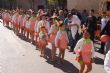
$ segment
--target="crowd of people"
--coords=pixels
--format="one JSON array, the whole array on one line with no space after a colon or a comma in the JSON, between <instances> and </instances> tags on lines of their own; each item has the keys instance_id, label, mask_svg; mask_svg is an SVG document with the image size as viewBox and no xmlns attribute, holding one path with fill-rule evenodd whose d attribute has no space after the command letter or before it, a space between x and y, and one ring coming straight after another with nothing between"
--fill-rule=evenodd
<instances>
[{"instance_id":1,"label":"crowd of people","mask_svg":"<svg viewBox=\"0 0 110 73\"><path fill-rule=\"evenodd\" d=\"M98 15L94 13L96 12L92 9L88 12L87 10L83 10L82 13L75 9L73 9L70 11L66 10L68 9L60 10L55 9L48 11L41 9L37 11L33 11L32 9L27 10L27 11L22 9L10 10L3 10L5 9L1 10L1 17L3 21L3 25L9 28L12 28L14 32L17 36L22 36L20 37L24 38L31 43L33 43L36 45L36 49L38 49L41 53L40 57L46 57L45 51L48 44L49 43L51 43L51 62L56 61L56 51L58 48L59 52L59 56L58 54L59 59L59 63L64 63L65 50L68 49L69 49L69 51L77 54L76 60L77 60L80 65L81 69L80 67L79 73L88 73L92 70L92 66L93 60L95 53L94 45L97 39L99 41L100 36L104 34L110 36L110 17L104 11L102 15ZM98 51L101 53L105 53L105 54L109 51L110 47L110 39L108 43L101 42L101 47ZM84 72L85 66L87 66L87 68L86 72ZM106 46L106 50L105 48Z\"/></svg>"}]
</instances>

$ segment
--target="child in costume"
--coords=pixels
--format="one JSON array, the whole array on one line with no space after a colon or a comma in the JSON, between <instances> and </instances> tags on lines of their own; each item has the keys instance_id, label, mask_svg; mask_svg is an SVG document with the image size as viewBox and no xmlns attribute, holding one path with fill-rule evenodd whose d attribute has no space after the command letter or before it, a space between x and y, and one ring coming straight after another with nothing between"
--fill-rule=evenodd
<instances>
[{"instance_id":1,"label":"child in costume","mask_svg":"<svg viewBox=\"0 0 110 73\"><path fill-rule=\"evenodd\" d=\"M5 25L5 17L4 19L5 15L5 11L3 11L2 14L3 25Z\"/></svg>"},{"instance_id":2,"label":"child in costume","mask_svg":"<svg viewBox=\"0 0 110 73\"><path fill-rule=\"evenodd\" d=\"M3 14L3 25L6 26L6 20L7 14L7 10L5 10L5 12Z\"/></svg>"},{"instance_id":3,"label":"child in costume","mask_svg":"<svg viewBox=\"0 0 110 73\"><path fill-rule=\"evenodd\" d=\"M30 33L31 43L35 42L34 41L34 39L35 27L36 16L35 13L33 13L29 21L30 27Z\"/></svg>"},{"instance_id":4,"label":"child in costume","mask_svg":"<svg viewBox=\"0 0 110 73\"><path fill-rule=\"evenodd\" d=\"M48 44L48 34L45 27L43 25L40 29L39 36L39 47L41 51L41 55L39 56L43 57L47 56L45 54L46 45Z\"/></svg>"},{"instance_id":5,"label":"child in costume","mask_svg":"<svg viewBox=\"0 0 110 73\"><path fill-rule=\"evenodd\" d=\"M35 33L34 34L35 38L36 42L35 40L36 46L36 50L38 46L38 42L37 42L39 31L37 31L37 27L40 20L40 16L41 15L37 14L35 24L35 28L34 29Z\"/></svg>"},{"instance_id":6,"label":"child in costume","mask_svg":"<svg viewBox=\"0 0 110 73\"><path fill-rule=\"evenodd\" d=\"M19 12L19 14L16 19L16 24L17 22L16 27L16 31L18 35L20 32L20 25L22 21L22 12Z\"/></svg>"},{"instance_id":7,"label":"child in costume","mask_svg":"<svg viewBox=\"0 0 110 73\"><path fill-rule=\"evenodd\" d=\"M65 54L65 49L67 49L68 45L68 38L66 30L65 32L65 27L63 23L62 22L59 26L59 31L57 33L55 40L55 45L58 49L59 47L59 54L60 62L63 63Z\"/></svg>"},{"instance_id":8,"label":"child in costume","mask_svg":"<svg viewBox=\"0 0 110 73\"><path fill-rule=\"evenodd\" d=\"M36 29L38 35L40 31L40 29L42 26L45 27L47 33L48 33L50 29L50 25L48 21L46 19L46 14L42 14L41 19L38 23L36 27L38 27ZM41 45L38 43L39 41L39 36L37 39L37 43L38 47Z\"/></svg>"},{"instance_id":9,"label":"child in costume","mask_svg":"<svg viewBox=\"0 0 110 73\"><path fill-rule=\"evenodd\" d=\"M22 28L24 37L26 33L26 25L25 27L26 23L26 22L29 16L26 14L26 13L25 11L24 15Z\"/></svg>"},{"instance_id":10,"label":"child in costume","mask_svg":"<svg viewBox=\"0 0 110 73\"><path fill-rule=\"evenodd\" d=\"M16 34L18 34L19 24L19 16L20 16L19 12L16 12L14 20L14 29L16 30L14 30Z\"/></svg>"},{"instance_id":11,"label":"child in costume","mask_svg":"<svg viewBox=\"0 0 110 73\"><path fill-rule=\"evenodd\" d=\"M91 39L90 40L90 35L86 30L83 35L83 38L82 38L78 41L74 50L77 55L76 59L79 63L81 68L80 69L79 73L88 73L92 70L92 63L94 55L94 51L95 53L93 43ZM85 68L85 66L87 66L87 70L84 72Z\"/></svg>"},{"instance_id":12,"label":"child in costume","mask_svg":"<svg viewBox=\"0 0 110 73\"><path fill-rule=\"evenodd\" d=\"M52 46L51 55L51 60L54 61L55 59L56 51L55 42L55 38L59 29L59 25L57 23L56 17L52 19L52 24L54 25L51 25L50 32L49 31L50 37L50 42Z\"/></svg>"},{"instance_id":13,"label":"child in costume","mask_svg":"<svg viewBox=\"0 0 110 73\"><path fill-rule=\"evenodd\" d=\"M7 11L5 20L7 28L8 26L9 28L10 17L11 17L9 13L9 11Z\"/></svg>"},{"instance_id":14,"label":"child in costume","mask_svg":"<svg viewBox=\"0 0 110 73\"><path fill-rule=\"evenodd\" d=\"M16 12L13 12L12 17L11 24L12 22L12 27L15 33L15 21L16 23L15 19L17 14Z\"/></svg>"},{"instance_id":15,"label":"child in costume","mask_svg":"<svg viewBox=\"0 0 110 73\"><path fill-rule=\"evenodd\" d=\"M29 38L29 34L30 32L29 27L30 29L29 21L30 17L31 16L27 15L25 27L26 29L25 28L26 37L27 41Z\"/></svg>"},{"instance_id":16,"label":"child in costume","mask_svg":"<svg viewBox=\"0 0 110 73\"><path fill-rule=\"evenodd\" d=\"M26 19L25 21L26 17L25 12L23 10L22 15L20 22L20 31L22 36L26 35L24 33L24 26Z\"/></svg>"},{"instance_id":17,"label":"child in costume","mask_svg":"<svg viewBox=\"0 0 110 73\"><path fill-rule=\"evenodd\" d=\"M39 32L40 27L45 26L45 27L48 33L50 30L50 25L46 18L46 14L44 14L41 16L41 20L38 22L37 26L37 30L38 34Z\"/></svg>"}]
</instances>

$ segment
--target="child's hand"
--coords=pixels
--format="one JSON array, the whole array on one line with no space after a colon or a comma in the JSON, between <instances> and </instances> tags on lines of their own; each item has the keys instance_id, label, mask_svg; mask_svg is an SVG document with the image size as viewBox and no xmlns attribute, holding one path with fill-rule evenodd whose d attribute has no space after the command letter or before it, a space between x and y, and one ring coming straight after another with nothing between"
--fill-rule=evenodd
<instances>
[{"instance_id":1,"label":"child's hand","mask_svg":"<svg viewBox=\"0 0 110 73\"><path fill-rule=\"evenodd\" d=\"M35 32L34 35L37 36L39 34Z\"/></svg>"}]
</instances>

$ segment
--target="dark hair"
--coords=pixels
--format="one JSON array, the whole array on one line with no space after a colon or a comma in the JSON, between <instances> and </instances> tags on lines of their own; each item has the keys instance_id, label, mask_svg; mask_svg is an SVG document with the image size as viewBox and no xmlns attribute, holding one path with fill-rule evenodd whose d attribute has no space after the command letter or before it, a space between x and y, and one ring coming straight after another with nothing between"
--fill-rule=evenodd
<instances>
[{"instance_id":1,"label":"dark hair","mask_svg":"<svg viewBox=\"0 0 110 73\"><path fill-rule=\"evenodd\" d=\"M65 24L62 23L58 26L61 27Z\"/></svg>"},{"instance_id":2,"label":"dark hair","mask_svg":"<svg viewBox=\"0 0 110 73\"><path fill-rule=\"evenodd\" d=\"M73 15L70 13L66 16L69 18Z\"/></svg>"},{"instance_id":3,"label":"dark hair","mask_svg":"<svg viewBox=\"0 0 110 73\"><path fill-rule=\"evenodd\" d=\"M94 13L95 12L94 9L89 10Z\"/></svg>"},{"instance_id":4,"label":"dark hair","mask_svg":"<svg viewBox=\"0 0 110 73\"><path fill-rule=\"evenodd\" d=\"M55 20L60 21L60 19L59 18L55 18Z\"/></svg>"},{"instance_id":5,"label":"dark hair","mask_svg":"<svg viewBox=\"0 0 110 73\"><path fill-rule=\"evenodd\" d=\"M45 26L42 26L41 29L45 28Z\"/></svg>"},{"instance_id":6,"label":"dark hair","mask_svg":"<svg viewBox=\"0 0 110 73\"><path fill-rule=\"evenodd\" d=\"M31 18L29 15L28 20Z\"/></svg>"},{"instance_id":7,"label":"dark hair","mask_svg":"<svg viewBox=\"0 0 110 73\"><path fill-rule=\"evenodd\" d=\"M103 14L107 14L104 10Z\"/></svg>"}]
</instances>

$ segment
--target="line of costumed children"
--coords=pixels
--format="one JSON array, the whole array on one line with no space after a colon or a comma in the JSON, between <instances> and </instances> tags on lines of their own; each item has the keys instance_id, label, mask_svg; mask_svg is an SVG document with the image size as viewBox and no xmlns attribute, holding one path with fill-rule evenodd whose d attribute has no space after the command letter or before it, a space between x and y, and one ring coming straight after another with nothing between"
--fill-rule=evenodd
<instances>
[{"instance_id":1,"label":"line of costumed children","mask_svg":"<svg viewBox=\"0 0 110 73\"><path fill-rule=\"evenodd\" d=\"M56 51L58 47L59 49L59 57L60 62L63 62L65 53L65 50L68 46L68 39L67 34L65 30L65 26L61 20L60 19L59 20L57 16L53 16L49 19L51 19L50 23L48 20L48 17L46 13L45 13L41 10L39 10L37 14L31 10L27 11L28 12L21 10L18 10L10 12L11 14L7 16L6 14L9 14L8 11L3 12L2 14L2 18L4 23L3 23L4 25L7 24L6 26L13 28L13 32L14 31L16 35L20 36L28 41L32 42L31 43L35 42L36 43L36 47L41 51L41 55L39 56L44 57L46 57L45 51L46 47L50 41L52 47L51 50L51 61L55 61L56 59ZM11 24L8 23L10 22ZM6 16L8 17L5 17Z\"/></svg>"},{"instance_id":2,"label":"line of costumed children","mask_svg":"<svg viewBox=\"0 0 110 73\"><path fill-rule=\"evenodd\" d=\"M27 11L28 12L22 10L18 10L10 12L10 16L8 11L4 11L2 14L3 23L4 25L12 28L16 35L20 35L21 37L26 39L26 40L31 42L31 43L35 42L36 47L39 48L40 52L41 52L40 57L46 57L45 51L46 53L46 47L50 41L52 47L51 50L51 61L56 61L56 51L58 48L59 52L59 56L58 54L59 59L58 59L60 63L63 63L64 61L65 51L68 47L68 42L69 44L67 33L65 30L65 26L63 22L64 21L59 20L58 17L53 15L51 18L51 20L48 20L48 16L43 10L39 10L37 14L31 10ZM84 73L85 66L87 66L87 69L85 73L87 73L91 71L92 69L92 62L94 55L94 48L92 40L90 40L90 35L86 30L84 34L83 33L83 38L82 38L78 41L74 50L75 51L77 55L76 59L80 65L81 69L80 68L80 73ZM11 24L8 23L10 22Z\"/></svg>"}]
</instances>

